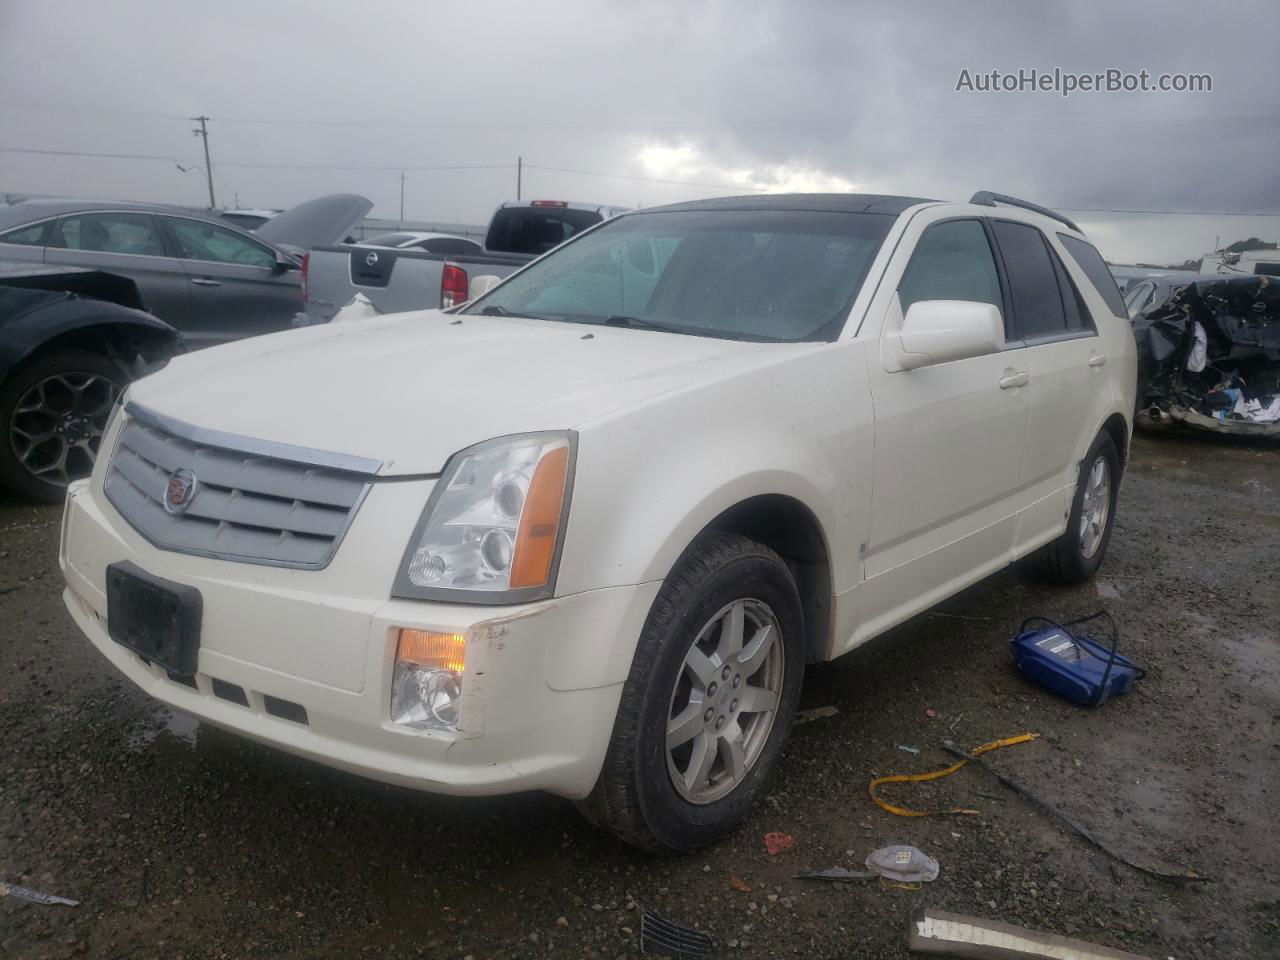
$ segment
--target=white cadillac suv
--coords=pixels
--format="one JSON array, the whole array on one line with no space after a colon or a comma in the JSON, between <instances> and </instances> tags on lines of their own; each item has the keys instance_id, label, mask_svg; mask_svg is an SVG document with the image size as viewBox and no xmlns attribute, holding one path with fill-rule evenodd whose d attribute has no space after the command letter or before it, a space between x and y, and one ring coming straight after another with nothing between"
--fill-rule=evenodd
<instances>
[{"instance_id":1,"label":"white cadillac suv","mask_svg":"<svg viewBox=\"0 0 1280 960\"><path fill-rule=\"evenodd\" d=\"M726 198L626 213L581 234L464 306L279 333L187 355L132 386L109 427L93 476L68 490L61 553L69 612L102 656L151 695L202 720L332 766L424 790L468 796L538 789L576 799L591 818L649 851L687 851L730 831L759 795L788 735L806 663L832 659L1023 556L1063 583L1092 577L1107 549L1134 411L1135 345L1120 295L1101 257L1070 220L1021 200L983 192L965 204L865 195Z\"/></svg>"}]
</instances>

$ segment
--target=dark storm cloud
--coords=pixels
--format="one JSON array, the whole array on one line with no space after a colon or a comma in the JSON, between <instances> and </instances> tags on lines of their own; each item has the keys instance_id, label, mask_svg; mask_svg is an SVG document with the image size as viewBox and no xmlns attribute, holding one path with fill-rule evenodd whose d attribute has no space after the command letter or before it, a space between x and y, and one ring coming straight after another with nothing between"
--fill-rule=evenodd
<instances>
[{"instance_id":1,"label":"dark storm cloud","mask_svg":"<svg viewBox=\"0 0 1280 960\"><path fill-rule=\"evenodd\" d=\"M961 199L984 187L1069 207L1280 212L1280 176L1272 159L1280 142L1280 72L1269 49L1280 25L1280 8L1269 2L1234 2L1228 19L1201 3L566 3L379 4L353 19L350 4L222 2L214 6L118 0L109 4L8 0L0 8L0 145L173 156L183 163L202 162L186 116L209 113L219 201L282 207L323 191L352 190L374 198L378 214L395 216L403 166L408 217L478 221L514 191L514 169L420 170L415 167L526 163L527 192L648 205L717 191L622 177L810 188L845 187ZM200 171L183 173L169 162L0 155L0 189L200 203L205 194ZM956 93L959 72L1054 68L1081 73L1105 70L1208 73L1214 80L1209 94ZM1111 257L1177 260L1204 252L1216 233L1274 236L1278 221L1079 215ZM546 168L614 174L614 179Z\"/></svg>"}]
</instances>

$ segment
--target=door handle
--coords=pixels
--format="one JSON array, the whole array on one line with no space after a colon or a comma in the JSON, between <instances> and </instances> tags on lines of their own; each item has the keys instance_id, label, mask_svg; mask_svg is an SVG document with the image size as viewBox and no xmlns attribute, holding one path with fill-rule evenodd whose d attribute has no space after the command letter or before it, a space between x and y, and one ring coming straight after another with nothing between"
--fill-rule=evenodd
<instances>
[{"instance_id":1,"label":"door handle","mask_svg":"<svg viewBox=\"0 0 1280 960\"><path fill-rule=\"evenodd\" d=\"M1030 378L1028 373L1024 372L1009 372L999 380L999 385L1001 389L1008 389L1025 386L1029 383Z\"/></svg>"},{"instance_id":2,"label":"door handle","mask_svg":"<svg viewBox=\"0 0 1280 960\"><path fill-rule=\"evenodd\" d=\"M196 278L191 278L191 284L212 287L222 286L221 282L208 278L194 277Z\"/></svg>"},{"instance_id":3,"label":"door handle","mask_svg":"<svg viewBox=\"0 0 1280 960\"><path fill-rule=\"evenodd\" d=\"M1088 365L1093 368L1099 368L1105 365L1107 359L1105 355L1096 353L1092 353L1089 358Z\"/></svg>"}]
</instances>

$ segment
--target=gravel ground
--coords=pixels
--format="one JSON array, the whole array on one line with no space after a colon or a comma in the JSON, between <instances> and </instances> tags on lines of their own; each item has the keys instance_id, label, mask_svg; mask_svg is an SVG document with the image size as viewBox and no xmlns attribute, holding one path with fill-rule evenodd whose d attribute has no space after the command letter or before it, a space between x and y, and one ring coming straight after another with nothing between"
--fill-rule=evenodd
<instances>
[{"instance_id":1,"label":"gravel ground","mask_svg":"<svg viewBox=\"0 0 1280 960\"><path fill-rule=\"evenodd\" d=\"M656 861L587 827L567 802L537 794L480 801L439 798L371 783L257 746L166 712L114 674L74 628L59 599L58 510L0 499L0 878L83 901L73 909L0 898L0 957L11 958L472 957L612 957L636 955L640 905L711 933L724 957L902 958L912 909L928 905L1075 936L1162 959L1280 957L1280 725L1280 451L1197 437L1139 436L1109 556L1096 582L1070 590L1045 588L1016 570L996 576L806 679L803 707L837 706L839 714L797 727L768 797L732 838L688 858ZM1066 619L1103 606L1116 614L1126 650L1150 671L1135 692L1094 711L1075 708L1024 682L1010 666L1006 643L1023 617L1037 612ZM1207 884L1171 885L1118 866L975 768L933 784L888 789L904 804L971 804L981 815L896 818L871 805L865 787L875 774L934 770L950 760L937 746L948 735L968 746L1030 730L1042 739L991 754L990 763L1063 807L1110 844L1146 862L1178 862L1217 879ZM869 850L895 841L914 844L941 861L941 877L917 891L794 880L800 868L859 865ZM760 838L772 830L794 835L794 849L770 857Z\"/></svg>"}]
</instances>

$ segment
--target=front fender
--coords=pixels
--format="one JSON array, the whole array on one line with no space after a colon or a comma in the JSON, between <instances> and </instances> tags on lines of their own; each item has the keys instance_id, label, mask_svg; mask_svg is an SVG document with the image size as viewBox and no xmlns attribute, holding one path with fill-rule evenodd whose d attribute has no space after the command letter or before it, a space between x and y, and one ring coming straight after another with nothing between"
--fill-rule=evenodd
<instances>
[{"instance_id":1,"label":"front fender","mask_svg":"<svg viewBox=\"0 0 1280 960\"><path fill-rule=\"evenodd\" d=\"M185 348L180 333L168 324L145 312L106 302L53 293L24 291L48 298L45 302L33 304L30 309L10 313L0 312L0 380L46 345L72 334L98 332L109 338L146 339L152 343L164 344L168 353L182 352Z\"/></svg>"}]
</instances>

